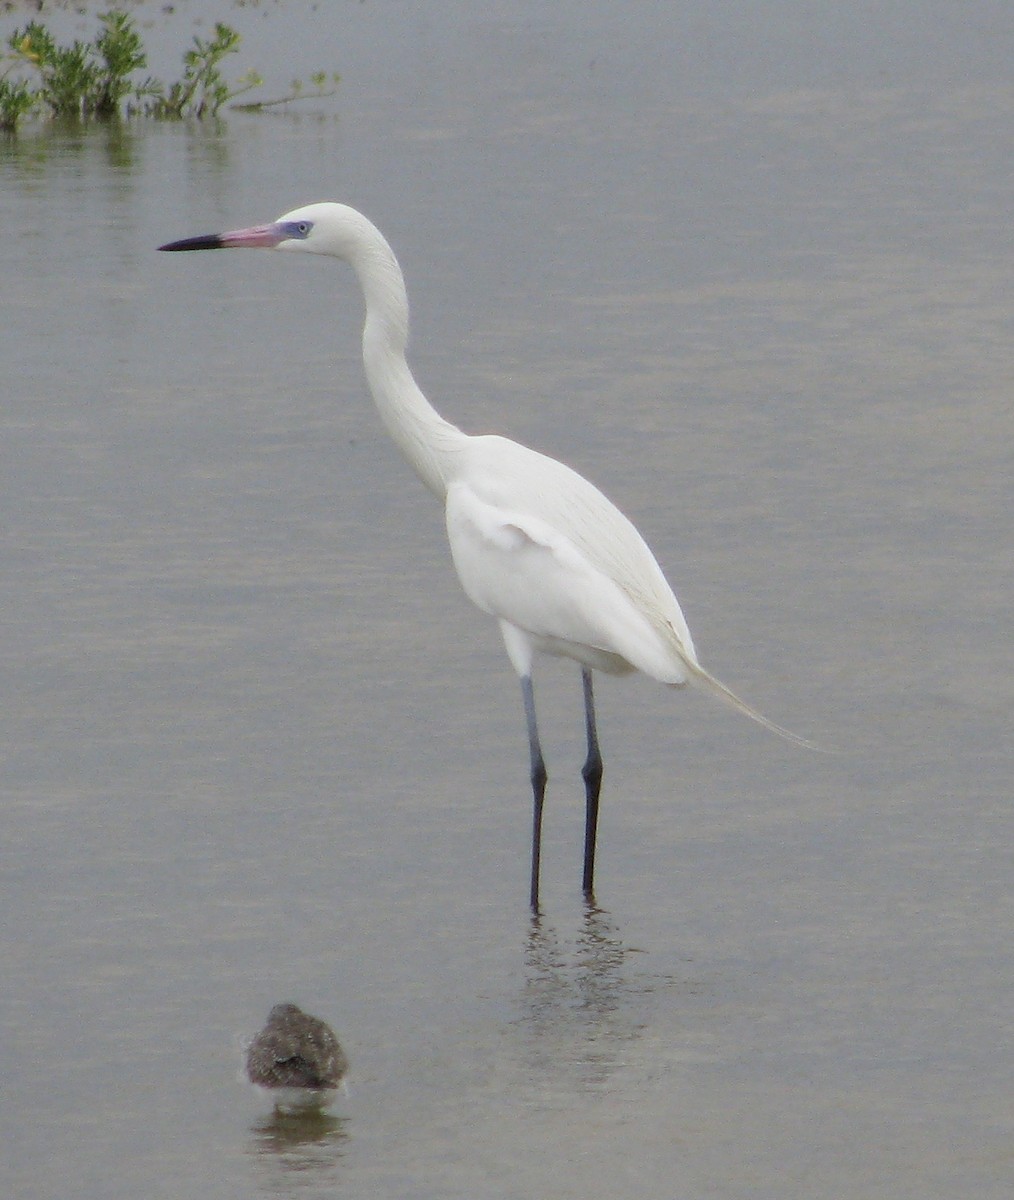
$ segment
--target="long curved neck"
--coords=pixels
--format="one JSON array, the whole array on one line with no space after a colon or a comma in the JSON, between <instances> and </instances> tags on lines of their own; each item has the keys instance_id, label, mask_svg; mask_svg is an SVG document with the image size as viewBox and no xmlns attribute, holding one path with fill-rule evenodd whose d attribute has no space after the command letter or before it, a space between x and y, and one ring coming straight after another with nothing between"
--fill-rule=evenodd
<instances>
[{"instance_id":1,"label":"long curved neck","mask_svg":"<svg viewBox=\"0 0 1014 1200\"><path fill-rule=\"evenodd\" d=\"M429 489L441 499L445 497L456 454L467 440L467 435L437 413L414 380L406 359L409 310L403 275L395 257L382 235L372 226L373 235L362 240L350 260L363 290L366 314L362 340L364 368L375 405L395 442Z\"/></svg>"}]
</instances>

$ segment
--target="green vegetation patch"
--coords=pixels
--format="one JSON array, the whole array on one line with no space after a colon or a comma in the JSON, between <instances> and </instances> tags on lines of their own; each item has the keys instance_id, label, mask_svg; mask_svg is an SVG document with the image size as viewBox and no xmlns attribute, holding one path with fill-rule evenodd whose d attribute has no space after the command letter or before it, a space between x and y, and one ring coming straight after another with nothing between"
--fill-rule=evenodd
<instances>
[{"instance_id":1,"label":"green vegetation patch","mask_svg":"<svg viewBox=\"0 0 1014 1200\"><path fill-rule=\"evenodd\" d=\"M192 47L184 51L182 78L168 85L150 76L137 80L148 64L145 49L130 14L112 9L98 16L100 29L93 41L59 45L44 24L34 21L13 32L0 59L0 130L13 133L26 115L35 112L46 116L79 119L117 119L123 116L142 116L166 120L201 119L215 116L226 105L264 83L256 71L248 71L230 84L222 74L223 61L240 50L241 34L224 23L216 23L213 38L194 38ZM310 77L311 87L294 80L290 94L272 99L251 101L239 106L250 111L303 99L333 95L340 76L321 71Z\"/></svg>"}]
</instances>

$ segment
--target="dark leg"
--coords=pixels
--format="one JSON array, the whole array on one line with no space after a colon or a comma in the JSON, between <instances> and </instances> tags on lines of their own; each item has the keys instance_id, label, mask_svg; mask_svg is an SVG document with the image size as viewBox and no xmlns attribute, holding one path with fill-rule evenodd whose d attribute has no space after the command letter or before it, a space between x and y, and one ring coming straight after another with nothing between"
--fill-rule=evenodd
<instances>
[{"instance_id":1,"label":"dark leg","mask_svg":"<svg viewBox=\"0 0 1014 1200\"><path fill-rule=\"evenodd\" d=\"M582 668L582 675L585 709L587 745L587 757L582 769L586 792L586 817L584 863L582 887L586 897L592 898L600 788L603 772L603 765L598 742L594 706L592 675L590 668Z\"/></svg>"},{"instance_id":2,"label":"dark leg","mask_svg":"<svg viewBox=\"0 0 1014 1200\"><path fill-rule=\"evenodd\" d=\"M533 823L530 903L532 910L538 912L542 815L547 774L540 743L536 721L533 686L531 676L523 676L521 683L529 743L531 767L531 780L533 792Z\"/></svg>"}]
</instances>

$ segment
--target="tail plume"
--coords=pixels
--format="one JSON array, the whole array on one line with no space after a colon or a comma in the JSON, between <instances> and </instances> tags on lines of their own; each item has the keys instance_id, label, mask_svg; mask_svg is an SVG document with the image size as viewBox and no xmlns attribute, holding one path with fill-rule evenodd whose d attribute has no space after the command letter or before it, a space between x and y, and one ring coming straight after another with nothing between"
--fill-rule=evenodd
<instances>
[{"instance_id":1,"label":"tail plume","mask_svg":"<svg viewBox=\"0 0 1014 1200\"><path fill-rule=\"evenodd\" d=\"M692 682L701 686L707 691L716 696L747 717L775 734L796 745L810 750L823 751L823 747L773 722L744 701L729 688L697 663L689 660L684 660Z\"/></svg>"}]
</instances>

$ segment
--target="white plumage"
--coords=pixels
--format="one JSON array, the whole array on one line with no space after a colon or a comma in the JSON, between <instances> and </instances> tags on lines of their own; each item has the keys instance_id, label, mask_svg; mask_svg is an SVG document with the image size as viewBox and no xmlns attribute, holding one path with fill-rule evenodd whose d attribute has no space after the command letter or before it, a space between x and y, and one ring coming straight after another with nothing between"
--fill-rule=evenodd
<instances>
[{"instance_id":1,"label":"white plumage","mask_svg":"<svg viewBox=\"0 0 1014 1200\"><path fill-rule=\"evenodd\" d=\"M536 653L568 657L582 665L589 754L583 769L586 787L585 893L592 891L601 765L595 722L591 670L621 675L636 670L671 687L696 682L771 730L802 744L810 744L767 720L701 667L680 606L652 553L632 523L594 485L566 465L501 436L469 436L440 416L419 389L407 365L408 305L402 273L392 250L377 228L356 210L332 202L298 208L268 225L170 243L165 250L260 247L329 255L349 262L357 274L365 299L363 361L372 396L388 431L428 488L444 503L450 551L464 591L479 608L498 619L510 660L521 678L529 738L534 803L531 902L537 908L542 805L546 775L536 724L531 675Z\"/></svg>"}]
</instances>

